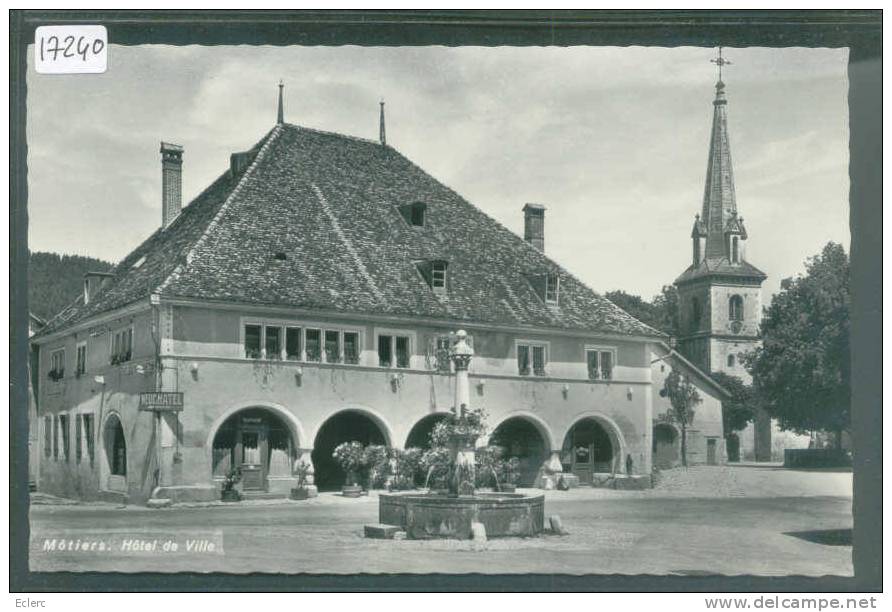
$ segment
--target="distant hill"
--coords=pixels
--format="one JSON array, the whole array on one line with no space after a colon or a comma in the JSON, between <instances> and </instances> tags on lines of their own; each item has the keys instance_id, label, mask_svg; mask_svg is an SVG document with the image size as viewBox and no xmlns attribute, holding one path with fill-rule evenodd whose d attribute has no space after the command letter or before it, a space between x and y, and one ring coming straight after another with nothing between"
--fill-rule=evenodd
<instances>
[{"instance_id":1,"label":"distant hill","mask_svg":"<svg viewBox=\"0 0 892 612\"><path fill-rule=\"evenodd\" d=\"M111 263L93 258L74 255L62 255L46 252L31 252L29 260L29 281L28 290L29 310L44 320L50 319L75 300L83 291L83 276L86 271L106 271L113 267Z\"/></svg>"}]
</instances>

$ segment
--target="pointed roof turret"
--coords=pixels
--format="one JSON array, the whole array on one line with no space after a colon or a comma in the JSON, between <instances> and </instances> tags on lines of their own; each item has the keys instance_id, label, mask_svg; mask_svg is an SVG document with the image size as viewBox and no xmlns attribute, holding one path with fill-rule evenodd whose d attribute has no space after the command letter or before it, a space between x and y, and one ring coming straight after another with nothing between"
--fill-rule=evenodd
<instances>
[{"instance_id":1,"label":"pointed roof turret","mask_svg":"<svg viewBox=\"0 0 892 612\"><path fill-rule=\"evenodd\" d=\"M736 199L730 145L727 124L727 102L724 83L720 79L716 85L716 95L713 102L714 110L701 219L707 228L706 257L721 257L725 254L724 237L724 230L728 222L736 213Z\"/></svg>"},{"instance_id":2,"label":"pointed roof turret","mask_svg":"<svg viewBox=\"0 0 892 612\"><path fill-rule=\"evenodd\" d=\"M690 281L705 275L716 274L742 276L764 279L766 274L742 260L731 265L728 253L728 234L738 234L743 241L747 238L742 219L738 218L734 180L727 121L727 101L721 68L732 63L723 57L721 47L718 56L710 61L718 67L718 78L715 87L714 109L703 201L701 214L697 216L691 234L692 238L706 238L703 256L677 279L676 283Z\"/></svg>"}]
</instances>

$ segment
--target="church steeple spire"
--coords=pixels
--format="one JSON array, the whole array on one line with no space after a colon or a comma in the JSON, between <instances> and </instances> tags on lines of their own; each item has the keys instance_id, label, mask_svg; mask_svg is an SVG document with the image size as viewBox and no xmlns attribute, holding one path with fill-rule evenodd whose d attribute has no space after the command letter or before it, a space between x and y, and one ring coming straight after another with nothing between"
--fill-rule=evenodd
<instances>
[{"instance_id":1,"label":"church steeple spire","mask_svg":"<svg viewBox=\"0 0 892 612\"><path fill-rule=\"evenodd\" d=\"M720 258L727 254L727 244L725 236L726 227L732 218L736 218L737 208L729 137L727 123L727 100L725 94L725 85L721 78L722 67L731 63L723 57L720 48L718 58L711 60L719 68L719 79L716 84L716 94L713 102L714 110L701 219L707 233L704 256L708 258Z\"/></svg>"},{"instance_id":2,"label":"church steeple spire","mask_svg":"<svg viewBox=\"0 0 892 612\"><path fill-rule=\"evenodd\" d=\"M283 124L284 122L283 96L284 83L281 79L278 85L279 89L278 98L278 103L277 124Z\"/></svg>"}]
</instances>

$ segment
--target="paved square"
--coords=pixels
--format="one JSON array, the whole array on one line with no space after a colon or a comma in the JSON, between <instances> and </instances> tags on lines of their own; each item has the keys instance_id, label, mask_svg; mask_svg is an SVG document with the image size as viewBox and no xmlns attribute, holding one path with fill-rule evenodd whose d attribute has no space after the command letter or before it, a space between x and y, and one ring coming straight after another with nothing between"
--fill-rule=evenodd
<instances>
[{"instance_id":1,"label":"paved square","mask_svg":"<svg viewBox=\"0 0 892 612\"><path fill-rule=\"evenodd\" d=\"M851 545L844 538L852 526L851 472L786 470L776 466L732 466L666 470L654 490L640 491L585 489L546 492L546 514L559 514L569 535L519 539L491 539L482 547L466 541L371 540L363 537L363 525L377 522L377 494L351 500L329 492L307 501L259 501L225 505L220 503L153 510L140 507L119 507L103 504L43 504L31 506L32 571L197 571L315 573L471 572L490 573L592 573L657 574L852 575ZM41 550L41 544L47 537L75 540L82 534L105 533L108 540L140 534L142 540L171 538L201 543L209 532L220 532L223 552L192 549L166 555L163 551L108 552Z\"/></svg>"}]
</instances>

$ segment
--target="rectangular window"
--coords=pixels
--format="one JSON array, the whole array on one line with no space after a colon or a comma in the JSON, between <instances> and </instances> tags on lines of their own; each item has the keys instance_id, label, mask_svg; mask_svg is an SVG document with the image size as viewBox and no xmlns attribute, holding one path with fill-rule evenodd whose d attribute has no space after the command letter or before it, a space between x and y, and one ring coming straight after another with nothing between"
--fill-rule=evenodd
<instances>
[{"instance_id":1,"label":"rectangular window","mask_svg":"<svg viewBox=\"0 0 892 612\"><path fill-rule=\"evenodd\" d=\"M318 329L306 329L306 361L315 361L317 362L321 360L321 331Z\"/></svg>"},{"instance_id":2,"label":"rectangular window","mask_svg":"<svg viewBox=\"0 0 892 612\"><path fill-rule=\"evenodd\" d=\"M602 380L608 380L612 379L613 359L613 355L610 351L605 351L601 353L601 376Z\"/></svg>"},{"instance_id":3,"label":"rectangular window","mask_svg":"<svg viewBox=\"0 0 892 612\"><path fill-rule=\"evenodd\" d=\"M379 335L378 340L378 356L379 366L384 367L392 367L392 362L393 351L392 346L393 336L385 335Z\"/></svg>"},{"instance_id":4,"label":"rectangular window","mask_svg":"<svg viewBox=\"0 0 892 612\"><path fill-rule=\"evenodd\" d=\"M244 343L245 351L245 358L254 359L260 358L261 354L261 326L257 325L245 325Z\"/></svg>"},{"instance_id":5,"label":"rectangular window","mask_svg":"<svg viewBox=\"0 0 892 612\"><path fill-rule=\"evenodd\" d=\"M409 338L404 336L395 337L396 366L399 368L409 368Z\"/></svg>"},{"instance_id":6,"label":"rectangular window","mask_svg":"<svg viewBox=\"0 0 892 612\"><path fill-rule=\"evenodd\" d=\"M614 363L614 352L609 350L586 349L586 357L589 379L594 380L611 380Z\"/></svg>"},{"instance_id":7,"label":"rectangular window","mask_svg":"<svg viewBox=\"0 0 892 612\"><path fill-rule=\"evenodd\" d=\"M432 262L432 275L431 280L432 288L437 289L446 289L446 273L447 267L445 262L440 261Z\"/></svg>"},{"instance_id":8,"label":"rectangular window","mask_svg":"<svg viewBox=\"0 0 892 612\"><path fill-rule=\"evenodd\" d=\"M530 347L527 345L517 345L518 374L522 376L530 375Z\"/></svg>"},{"instance_id":9,"label":"rectangular window","mask_svg":"<svg viewBox=\"0 0 892 612\"><path fill-rule=\"evenodd\" d=\"M80 464L82 460L83 448L83 430L82 415L77 413L75 424L75 449L76 463Z\"/></svg>"},{"instance_id":10,"label":"rectangular window","mask_svg":"<svg viewBox=\"0 0 892 612\"><path fill-rule=\"evenodd\" d=\"M545 376L545 346L538 346L534 345L532 348L532 353L533 371L536 376Z\"/></svg>"},{"instance_id":11,"label":"rectangular window","mask_svg":"<svg viewBox=\"0 0 892 612\"><path fill-rule=\"evenodd\" d=\"M59 442L59 428L58 417L54 416L53 419L53 450L52 452L54 460L58 460Z\"/></svg>"},{"instance_id":12,"label":"rectangular window","mask_svg":"<svg viewBox=\"0 0 892 612\"><path fill-rule=\"evenodd\" d=\"M325 343L326 361L329 363L340 363L340 332L333 330L325 330Z\"/></svg>"},{"instance_id":13,"label":"rectangular window","mask_svg":"<svg viewBox=\"0 0 892 612\"><path fill-rule=\"evenodd\" d=\"M83 431L87 453L87 456L91 467L93 467L95 459L94 440L94 418L92 414L83 414Z\"/></svg>"},{"instance_id":14,"label":"rectangular window","mask_svg":"<svg viewBox=\"0 0 892 612\"><path fill-rule=\"evenodd\" d=\"M53 435L52 418L49 414L44 417L44 456L48 458L52 455L52 437Z\"/></svg>"},{"instance_id":15,"label":"rectangular window","mask_svg":"<svg viewBox=\"0 0 892 612\"><path fill-rule=\"evenodd\" d=\"M545 376L547 359L546 346L543 344L517 344L518 373L522 376L527 376L531 374L538 376Z\"/></svg>"},{"instance_id":16,"label":"rectangular window","mask_svg":"<svg viewBox=\"0 0 892 612\"><path fill-rule=\"evenodd\" d=\"M62 379L64 376L65 349L59 349L51 352L51 368L49 372L49 378L55 381Z\"/></svg>"},{"instance_id":17,"label":"rectangular window","mask_svg":"<svg viewBox=\"0 0 892 612\"><path fill-rule=\"evenodd\" d=\"M344 332L344 362L348 364L359 364L359 334L356 332Z\"/></svg>"},{"instance_id":18,"label":"rectangular window","mask_svg":"<svg viewBox=\"0 0 892 612\"><path fill-rule=\"evenodd\" d=\"M547 274L545 280L545 301L548 303L558 303L559 287L559 278L557 274Z\"/></svg>"},{"instance_id":19,"label":"rectangular window","mask_svg":"<svg viewBox=\"0 0 892 612\"><path fill-rule=\"evenodd\" d=\"M289 360L301 360L301 328L288 327L286 330L286 358Z\"/></svg>"},{"instance_id":20,"label":"rectangular window","mask_svg":"<svg viewBox=\"0 0 892 612\"><path fill-rule=\"evenodd\" d=\"M77 346L76 353L76 367L75 376L78 377L82 375L86 372L86 352L87 348L85 343L84 343Z\"/></svg>"},{"instance_id":21,"label":"rectangular window","mask_svg":"<svg viewBox=\"0 0 892 612\"><path fill-rule=\"evenodd\" d=\"M265 357L272 360L281 359L281 327L265 326Z\"/></svg>"},{"instance_id":22,"label":"rectangular window","mask_svg":"<svg viewBox=\"0 0 892 612\"><path fill-rule=\"evenodd\" d=\"M70 450L69 429L69 419L68 415L59 415L59 427L61 431L62 443L62 453L64 459L67 463L70 459L69 448Z\"/></svg>"},{"instance_id":23,"label":"rectangular window","mask_svg":"<svg viewBox=\"0 0 892 612\"><path fill-rule=\"evenodd\" d=\"M111 364L117 364L126 362L131 360L132 356L132 350L133 328L128 328L114 333L112 339L112 346L110 360Z\"/></svg>"}]
</instances>

